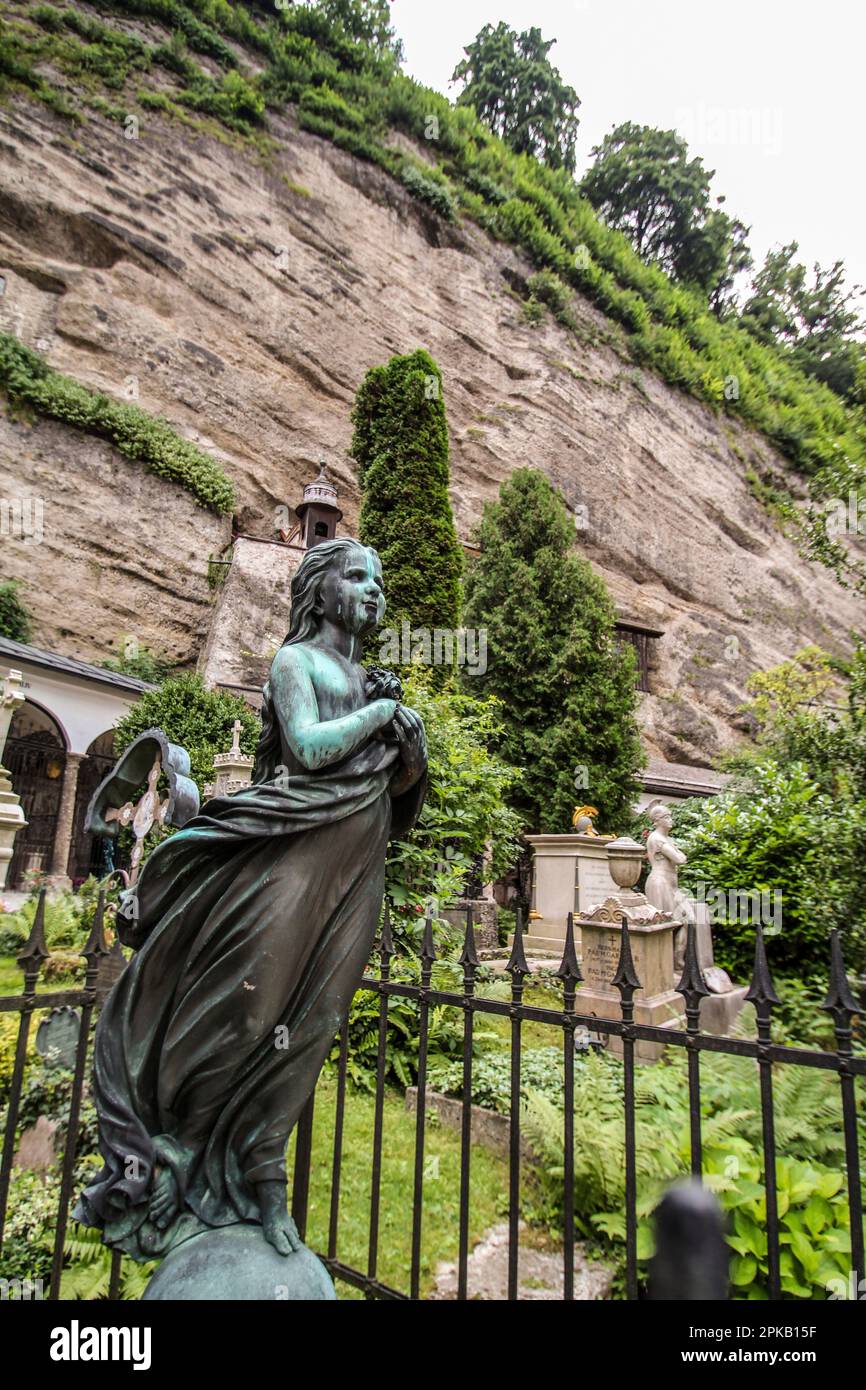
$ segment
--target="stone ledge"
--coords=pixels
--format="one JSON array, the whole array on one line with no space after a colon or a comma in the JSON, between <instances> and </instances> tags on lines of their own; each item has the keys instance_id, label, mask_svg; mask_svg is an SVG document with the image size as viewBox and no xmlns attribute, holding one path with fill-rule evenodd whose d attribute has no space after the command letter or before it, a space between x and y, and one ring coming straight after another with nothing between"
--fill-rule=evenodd
<instances>
[{"instance_id":1,"label":"stone ledge","mask_svg":"<svg viewBox=\"0 0 866 1390\"><path fill-rule=\"evenodd\" d=\"M471 1140L507 1157L510 1144L510 1121L508 1117L472 1103L470 1107L471 1117ZM463 1100L436 1092L428 1088L426 1092L426 1112L436 1114L442 1123L450 1128L459 1130L462 1124ZM406 1109L413 1113L417 1107L418 1087L408 1087L405 1093ZM533 1162L535 1155L527 1141L521 1135L520 1146L521 1159Z\"/></svg>"}]
</instances>

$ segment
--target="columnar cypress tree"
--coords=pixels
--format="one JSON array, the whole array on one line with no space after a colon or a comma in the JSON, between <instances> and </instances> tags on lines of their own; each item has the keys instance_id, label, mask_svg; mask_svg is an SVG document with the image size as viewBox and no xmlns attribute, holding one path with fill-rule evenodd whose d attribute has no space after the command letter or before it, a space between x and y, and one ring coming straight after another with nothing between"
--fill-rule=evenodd
<instances>
[{"instance_id":1,"label":"columnar cypress tree","mask_svg":"<svg viewBox=\"0 0 866 1390\"><path fill-rule=\"evenodd\" d=\"M379 551L386 579L388 602L387 626L395 627L405 618L412 628L457 628L460 613L462 558L450 504L448 436L440 369L427 351L392 357L387 365L370 369L359 389L352 417L354 428L352 455L358 463L362 495L359 529L361 540Z\"/></svg>"},{"instance_id":2,"label":"columnar cypress tree","mask_svg":"<svg viewBox=\"0 0 866 1390\"><path fill-rule=\"evenodd\" d=\"M637 791L635 775L644 760L636 721L635 661L633 651L621 647L614 637L615 610L605 584L573 547L574 531L563 503L542 474L526 468L515 471L501 487L499 501L485 506L479 533L481 553L467 575L465 623L487 632L487 670L472 679L472 687L502 698L505 731L498 749L507 762L524 768L522 783L513 800L531 829L551 833L569 831L574 803L591 802L600 810L599 827L621 832Z\"/></svg>"}]
</instances>

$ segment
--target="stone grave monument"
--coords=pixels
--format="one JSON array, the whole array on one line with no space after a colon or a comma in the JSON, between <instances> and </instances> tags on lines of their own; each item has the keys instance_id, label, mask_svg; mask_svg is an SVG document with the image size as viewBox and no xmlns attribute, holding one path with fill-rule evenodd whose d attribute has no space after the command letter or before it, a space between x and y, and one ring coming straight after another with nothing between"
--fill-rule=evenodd
<instances>
[{"instance_id":1,"label":"stone grave monument","mask_svg":"<svg viewBox=\"0 0 866 1390\"><path fill-rule=\"evenodd\" d=\"M584 980L576 996L576 1009L579 1014L612 1019L622 1018L620 993L612 983L619 961L623 915L627 913L633 962L642 987L634 995L634 1022L678 1029L684 1009L684 1000L673 988L673 936L677 926L673 915L650 904L644 894L635 890L646 851L635 841L625 836L605 843L613 891L574 921L582 936L582 972ZM655 1062L663 1055L664 1044L641 1039L635 1043L635 1056L639 1061ZM608 1045L613 1054L622 1055L622 1041L611 1033Z\"/></svg>"},{"instance_id":2,"label":"stone grave monument","mask_svg":"<svg viewBox=\"0 0 866 1390\"><path fill-rule=\"evenodd\" d=\"M567 914L573 912L576 932L575 946L580 950L579 919L617 890L609 871L607 848L611 837L601 836L591 829L574 834L526 836L533 849L533 884L531 910L524 944L527 954L552 954L561 957L565 942Z\"/></svg>"}]
</instances>

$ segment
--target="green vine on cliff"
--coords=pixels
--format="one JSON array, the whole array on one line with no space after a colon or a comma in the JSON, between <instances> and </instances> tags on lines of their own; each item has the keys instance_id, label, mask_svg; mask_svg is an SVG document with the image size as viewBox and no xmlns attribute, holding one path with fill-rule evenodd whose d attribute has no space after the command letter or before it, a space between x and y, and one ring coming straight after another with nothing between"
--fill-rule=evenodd
<instances>
[{"instance_id":1,"label":"green vine on cliff","mask_svg":"<svg viewBox=\"0 0 866 1390\"><path fill-rule=\"evenodd\" d=\"M0 390L6 394L12 407L23 405L42 415L109 440L126 458L144 463L152 473L188 489L200 504L218 513L230 512L235 502L234 487L218 463L175 432L166 420L152 416L133 404L117 402L50 368L42 356L10 334L0 332Z\"/></svg>"}]
</instances>

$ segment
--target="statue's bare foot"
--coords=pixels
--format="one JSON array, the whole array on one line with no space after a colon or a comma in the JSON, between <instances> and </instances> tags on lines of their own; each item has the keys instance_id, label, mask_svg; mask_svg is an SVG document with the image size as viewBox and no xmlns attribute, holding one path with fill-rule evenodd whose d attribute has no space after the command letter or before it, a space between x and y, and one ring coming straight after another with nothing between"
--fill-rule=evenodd
<instances>
[{"instance_id":1,"label":"statue's bare foot","mask_svg":"<svg viewBox=\"0 0 866 1390\"><path fill-rule=\"evenodd\" d=\"M165 1230L177 1214L180 1206L177 1182L170 1167L164 1166L156 1170L149 1206L149 1218L161 1230Z\"/></svg>"},{"instance_id":2,"label":"statue's bare foot","mask_svg":"<svg viewBox=\"0 0 866 1390\"><path fill-rule=\"evenodd\" d=\"M285 1184L277 1181L266 1181L258 1184L258 1192L263 1234L266 1240L283 1256L301 1250L302 1243L295 1224L287 1209Z\"/></svg>"}]
</instances>

